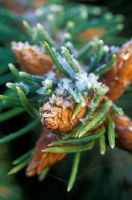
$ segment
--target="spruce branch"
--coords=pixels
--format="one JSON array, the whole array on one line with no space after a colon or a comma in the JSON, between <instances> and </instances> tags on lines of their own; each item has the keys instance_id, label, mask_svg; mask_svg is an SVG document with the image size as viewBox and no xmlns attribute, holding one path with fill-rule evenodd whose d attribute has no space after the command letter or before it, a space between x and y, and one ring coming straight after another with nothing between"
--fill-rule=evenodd
<instances>
[{"instance_id":1,"label":"spruce branch","mask_svg":"<svg viewBox=\"0 0 132 200\"><path fill-rule=\"evenodd\" d=\"M12 73L16 78L17 83L7 83L6 86L12 91L11 95L8 94L0 95L0 98L3 102L1 109L5 108L3 104L17 107L7 111L1 115L0 120L4 121L20 114L26 110L30 115L29 117L34 117L31 122L21 129L0 139L0 143L5 143L13 140L27 133L37 127L41 118L42 125L48 129L44 128L37 142L34 152L28 152L13 162L14 167L8 174L14 174L23 168L28 164L26 172L27 176L32 176L38 174L40 180L44 179L48 172L50 166L62 159L69 153L74 153L75 155L67 190L70 191L74 185L77 174L81 152L87 151L93 149L95 143L99 142L100 152L103 156L106 151L106 138L108 137L109 146L113 149L116 143L115 138L117 132L117 139L125 149L132 150L127 142L131 137L131 120L126 120L120 109L111 101L117 99L131 82L132 78L130 73L132 68L130 66L131 60L131 43L123 47L113 54L111 47L105 45L101 38L107 39L109 36L113 35L122 29L122 16L113 17L109 12L99 18L93 18L94 9L90 10L90 19L86 20L88 12L87 7L65 8L65 6L59 5L55 8L60 9L56 12L51 5L47 5L49 13L43 13L45 19L47 19L49 27L42 26L39 22L33 29L26 20L23 23L25 28L34 45L27 43L20 42L12 44L12 49L20 65L25 72L18 70L13 64L9 64L9 69L13 72L2 76L1 84L6 76L5 82L12 80ZM100 40L94 40L88 41L93 33ZM127 134L123 142L124 134L121 129L122 124ZM62 14L63 18L59 20L57 12ZM44 50L40 47L44 41ZM122 68L117 68L121 62ZM52 30L54 30L51 35L48 33ZM85 37L83 42L82 33ZM65 48L69 45L72 48ZM128 50L130 55L126 55ZM60 33L59 39L57 33ZM123 54L123 58L119 56ZM76 55L74 59L72 55ZM121 78L121 82L117 79ZM123 124L126 121L128 122Z\"/></svg>"}]
</instances>

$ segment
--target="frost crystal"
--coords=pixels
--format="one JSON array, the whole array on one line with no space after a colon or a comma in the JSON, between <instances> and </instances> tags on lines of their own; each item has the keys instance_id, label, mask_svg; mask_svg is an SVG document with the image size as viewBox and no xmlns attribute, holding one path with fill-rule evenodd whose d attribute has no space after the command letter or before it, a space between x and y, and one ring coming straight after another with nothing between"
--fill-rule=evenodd
<instances>
[{"instance_id":1,"label":"frost crystal","mask_svg":"<svg viewBox=\"0 0 132 200\"><path fill-rule=\"evenodd\" d=\"M117 53L119 51L119 47L112 45L110 48L110 52L113 54Z\"/></svg>"},{"instance_id":2,"label":"frost crystal","mask_svg":"<svg viewBox=\"0 0 132 200\"><path fill-rule=\"evenodd\" d=\"M103 84L100 82L98 82L98 75L97 77L94 73L90 73L88 76L86 72L82 72L77 74L76 73L75 80L76 80L75 84L78 90L78 91L82 92L86 90L90 90L92 89L98 93L100 94L104 94L108 91L108 87L107 87Z\"/></svg>"},{"instance_id":3,"label":"frost crystal","mask_svg":"<svg viewBox=\"0 0 132 200\"><path fill-rule=\"evenodd\" d=\"M66 91L64 90L68 90L70 87L71 86L72 88L72 81L71 80L67 78L65 78L61 79L62 80L58 83L58 87L57 90L56 90L58 94L61 93L59 94L63 93L62 94Z\"/></svg>"},{"instance_id":4,"label":"frost crystal","mask_svg":"<svg viewBox=\"0 0 132 200\"><path fill-rule=\"evenodd\" d=\"M49 103L52 104L56 104L58 106L62 106L63 108L70 107L70 101L68 101L65 97L65 99L61 96L53 94L52 95L49 99Z\"/></svg>"},{"instance_id":5,"label":"frost crystal","mask_svg":"<svg viewBox=\"0 0 132 200\"><path fill-rule=\"evenodd\" d=\"M36 91L37 94L42 95L45 93L45 89L46 88L42 87L37 90Z\"/></svg>"},{"instance_id":6,"label":"frost crystal","mask_svg":"<svg viewBox=\"0 0 132 200\"><path fill-rule=\"evenodd\" d=\"M55 73L53 72L49 72L45 75L45 79L42 81L42 85L45 87L47 87L52 86L52 85L55 80Z\"/></svg>"},{"instance_id":7,"label":"frost crystal","mask_svg":"<svg viewBox=\"0 0 132 200\"><path fill-rule=\"evenodd\" d=\"M89 73L89 77L86 72L82 72L78 74L75 76L76 84L76 86L80 92L84 91L86 88L91 89L92 87L96 87L94 86L98 83L97 80L97 76L95 76L95 75L91 73L90 75Z\"/></svg>"},{"instance_id":8,"label":"frost crystal","mask_svg":"<svg viewBox=\"0 0 132 200\"><path fill-rule=\"evenodd\" d=\"M122 59L126 61L129 57L130 55L131 54L127 53L122 55Z\"/></svg>"},{"instance_id":9,"label":"frost crystal","mask_svg":"<svg viewBox=\"0 0 132 200\"><path fill-rule=\"evenodd\" d=\"M55 78L55 73L51 71L52 72L48 72L46 75L46 77L50 80L54 80Z\"/></svg>"},{"instance_id":10,"label":"frost crystal","mask_svg":"<svg viewBox=\"0 0 132 200\"><path fill-rule=\"evenodd\" d=\"M59 53L57 57L59 61L63 67L68 73L71 77L74 77L75 76L75 72L73 70L64 58L63 58Z\"/></svg>"},{"instance_id":11,"label":"frost crystal","mask_svg":"<svg viewBox=\"0 0 132 200\"><path fill-rule=\"evenodd\" d=\"M56 116L57 115L61 117L61 111L62 113L61 107L64 108L70 107L71 106L71 102L65 97L64 99L64 97L53 94L52 95L51 97L50 97L48 102L44 103L43 108L42 106L42 110L45 112L40 112L41 116L41 120L43 124L43 120L46 118L52 118Z\"/></svg>"},{"instance_id":12,"label":"frost crystal","mask_svg":"<svg viewBox=\"0 0 132 200\"><path fill-rule=\"evenodd\" d=\"M69 99L73 98L75 102L79 103L83 100L82 99L80 95L81 94L87 95L89 90L92 90L101 95L105 94L108 90L108 87L103 84L100 82L98 82L98 78L95 74L91 73L88 76L86 72L79 72L81 73L76 73L73 80L69 79L70 78L65 78L61 79L55 92L56 94L61 95L69 96Z\"/></svg>"},{"instance_id":13,"label":"frost crystal","mask_svg":"<svg viewBox=\"0 0 132 200\"><path fill-rule=\"evenodd\" d=\"M44 118L55 117L56 113L57 115L60 110L60 108L57 108L50 105L52 104L48 103L45 103L42 108L44 108L42 109L46 112L42 113L39 114L41 114L41 118L42 124L44 119Z\"/></svg>"},{"instance_id":14,"label":"frost crystal","mask_svg":"<svg viewBox=\"0 0 132 200\"><path fill-rule=\"evenodd\" d=\"M68 90L72 88L73 88L73 84L71 80L67 78L63 78L65 79L62 79L63 88L66 90Z\"/></svg>"},{"instance_id":15,"label":"frost crystal","mask_svg":"<svg viewBox=\"0 0 132 200\"><path fill-rule=\"evenodd\" d=\"M18 82L20 83L16 83L15 85L22 88L25 92L27 95L29 92L29 85L28 87L25 83L21 82Z\"/></svg>"},{"instance_id":16,"label":"frost crystal","mask_svg":"<svg viewBox=\"0 0 132 200\"><path fill-rule=\"evenodd\" d=\"M52 72L49 72L42 77L44 80L42 82L42 87L37 90L36 93L42 95L46 94L48 93L44 93L48 90L46 89L51 89L53 85L56 81L55 73L51 71Z\"/></svg>"},{"instance_id":17,"label":"frost crystal","mask_svg":"<svg viewBox=\"0 0 132 200\"><path fill-rule=\"evenodd\" d=\"M15 50L20 50L27 49L27 50L32 48L33 50L38 51L39 48L35 45L33 45L31 46L28 42L22 43L24 42L13 42L11 43L12 45L12 49Z\"/></svg>"},{"instance_id":18,"label":"frost crystal","mask_svg":"<svg viewBox=\"0 0 132 200\"><path fill-rule=\"evenodd\" d=\"M122 48L124 48L125 52L122 52L121 57L122 59L126 61L129 57L130 55L130 53L129 53L131 50L132 42L132 38L131 40L125 43Z\"/></svg>"}]
</instances>

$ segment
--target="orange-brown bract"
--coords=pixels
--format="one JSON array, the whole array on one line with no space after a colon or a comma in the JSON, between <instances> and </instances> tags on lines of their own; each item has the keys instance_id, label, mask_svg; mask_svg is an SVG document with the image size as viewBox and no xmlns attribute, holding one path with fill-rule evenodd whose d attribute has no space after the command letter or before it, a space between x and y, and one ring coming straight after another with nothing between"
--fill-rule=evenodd
<instances>
[{"instance_id":1,"label":"orange-brown bract","mask_svg":"<svg viewBox=\"0 0 132 200\"><path fill-rule=\"evenodd\" d=\"M58 161L63 159L66 155L67 154L61 153L62 154L56 153L50 153L42 152L41 150L45 148L51 143L56 140L57 140L57 135L47 131L47 129L44 129L41 134L36 145L32 158L26 171L27 176L32 176L38 174L44 169L54 164ZM74 103L72 100L70 103L70 107L63 108L59 105L54 103L55 104L51 105L52 107L51 111L55 111L58 113L53 118L51 117L46 120L48 121L45 120L44 124L45 126L53 131L59 131L63 132L68 131L72 129L79 123L79 121L86 111L86 106L80 109L80 111L77 116L73 119L73 111ZM43 107L39 110L43 113L44 112L44 108ZM63 96L64 100L63 98L64 102L66 100ZM47 111L48 113L46 114L49 114L49 111ZM88 100L85 101L88 103Z\"/></svg>"},{"instance_id":2,"label":"orange-brown bract","mask_svg":"<svg viewBox=\"0 0 132 200\"><path fill-rule=\"evenodd\" d=\"M104 32L105 34L105 29L97 27L93 28L91 28L86 30L86 31L81 32L78 37L79 37L80 40L85 40L90 39L88 40L95 38L99 38Z\"/></svg>"},{"instance_id":3,"label":"orange-brown bract","mask_svg":"<svg viewBox=\"0 0 132 200\"><path fill-rule=\"evenodd\" d=\"M132 150L132 123L131 118L130 120L127 116L123 115L119 116L120 115L114 115L113 113L112 117L115 123L116 127L117 140L119 144L120 146L121 144L121 148L125 149L131 152Z\"/></svg>"},{"instance_id":4,"label":"orange-brown bract","mask_svg":"<svg viewBox=\"0 0 132 200\"><path fill-rule=\"evenodd\" d=\"M17 43L13 43L12 45L12 49L16 57L19 64L21 65L22 69L28 73L36 75L42 75L50 71L51 70L53 70L53 63L50 57L39 48L36 46L28 45L30 44L26 43L19 42Z\"/></svg>"},{"instance_id":5,"label":"orange-brown bract","mask_svg":"<svg viewBox=\"0 0 132 200\"><path fill-rule=\"evenodd\" d=\"M106 94L108 98L114 101L120 97L126 88L132 81L132 42L129 42L125 44L117 54L117 60L112 69L108 71L108 72L101 76L100 80L109 87L109 92Z\"/></svg>"},{"instance_id":6,"label":"orange-brown bract","mask_svg":"<svg viewBox=\"0 0 132 200\"><path fill-rule=\"evenodd\" d=\"M50 153L42 152L43 149L47 148L48 145L57 139L57 136L54 134L45 129L43 129L41 134L36 144L36 146L33 155L29 164L26 170L26 175L28 176L32 176L38 174L44 169L52 165L58 161L63 159L66 155L65 153Z\"/></svg>"},{"instance_id":7,"label":"orange-brown bract","mask_svg":"<svg viewBox=\"0 0 132 200\"><path fill-rule=\"evenodd\" d=\"M70 101L68 106L66 107L63 106L63 102L67 101L65 96L61 96L62 102L58 102L57 97L56 100L52 103L50 103L50 110L49 110L44 106L40 108L40 112L42 116L42 122L45 127L46 125L46 128L51 130L53 132L61 132L61 133L69 131L76 127L80 121L81 118L85 115L87 108L88 102L88 98L86 98L85 106L80 108L79 112L78 113L74 118L73 113L73 111L75 103L71 100ZM51 113L55 112L55 114L54 115Z\"/></svg>"}]
</instances>

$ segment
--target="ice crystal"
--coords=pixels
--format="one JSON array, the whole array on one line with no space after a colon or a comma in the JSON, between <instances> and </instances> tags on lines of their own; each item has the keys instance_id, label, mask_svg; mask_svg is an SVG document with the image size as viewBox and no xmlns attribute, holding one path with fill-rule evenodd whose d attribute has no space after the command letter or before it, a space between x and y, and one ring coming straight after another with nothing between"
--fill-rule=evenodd
<instances>
[{"instance_id":1,"label":"ice crystal","mask_svg":"<svg viewBox=\"0 0 132 200\"><path fill-rule=\"evenodd\" d=\"M122 59L126 61L129 57L130 55L131 54L127 53L122 55Z\"/></svg>"},{"instance_id":2,"label":"ice crystal","mask_svg":"<svg viewBox=\"0 0 132 200\"><path fill-rule=\"evenodd\" d=\"M27 50L32 48L32 49L36 51L40 48L38 46L34 45L31 46L28 42L23 42L25 43L21 42L14 42L10 43L12 44L12 49L15 50L20 50L27 49Z\"/></svg>"},{"instance_id":3,"label":"ice crystal","mask_svg":"<svg viewBox=\"0 0 132 200\"><path fill-rule=\"evenodd\" d=\"M101 95L105 94L108 90L108 87L103 84L100 82L98 82L98 78L95 74L91 73L89 75L85 72L81 71L83 72L77 73L76 73L73 80L72 80L68 78L62 78L59 82L55 91L56 94L61 95L65 95L69 97L70 99L74 99L75 102L80 103L82 102L82 98L79 94L89 95L88 94L88 93L91 89L92 90L96 93L100 94ZM84 104L83 105L84 107Z\"/></svg>"},{"instance_id":4,"label":"ice crystal","mask_svg":"<svg viewBox=\"0 0 132 200\"><path fill-rule=\"evenodd\" d=\"M47 94L47 90L51 88L52 88L52 87L56 82L56 74L53 72L51 71L49 72L40 78L44 79L43 80L41 84L42 84L42 87L41 87L37 90L36 91L37 94L42 95Z\"/></svg>"},{"instance_id":5,"label":"ice crystal","mask_svg":"<svg viewBox=\"0 0 132 200\"><path fill-rule=\"evenodd\" d=\"M60 96L56 94L52 94L52 96L50 97L48 102L44 103L43 107L42 108L44 112L40 112L42 124L44 122L42 121L46 118L52 118L56 116L57 115L61 117L61 112L62 112L61 108L66 108L71 106L71 102L69 101L67 97Z\"/></svg>"},{"instance_id":6,"label":"ice crystal","mask_svg":"<svg viewBox=\"0 0 132 200\"><path fill-rule=\"evenodd\" d=\"M49 99L49 103L52 104L56 104L58 106L63 106L61 107L65 108L70 106L70 101L65 97L64 99L63 97L56 94L52 94L52 95Z\"/></svg>"},{"instance_id":7,"label":"ice crystal","mask_svg":"<svg viewBox=\"0 0 132 200\"><path fill-rule=\"evenodd\" d=\"M25 83L21 81L22 82L15 83L15 85L22 88L25 92L27 95L29 92L29 86L25 84Z\"/></svg>"},{"instance_id":8,"label":"ice crystal","mask_svg":"<svg viewBox=\"0 0 132 200\"><path fill-rule=\"evenodd\" d=\"M116 54L119 50L120 48L117 46L112 45L110 48L110 52L113 54Z\"/></svg>"},{"instance_id":9,"label":"ice crystal","mask_svg":"<svg viewBox=\"0 0 132 200\"><path fill-rule=\"evenodd\" d=\"M106 87L103 85L101 84L103 83L98 82L98 75L97 77L94 73L90 73L88 76L86 72L82 72L77 74L76 74L75 78L76 82L75 84L77 88L80 92L82 92L87 89L90 90L92 89L97 91L98 93L102 92L101 93L105 90L104 89L107 91Z\"/></svg>"},{"instance_id":10,"label":"ice crystal","mask_svg":"<svg viewBox=\"0 0 132 200\"><path fill-rule=\"evenodd\" d=\"M73 84L71 80L67 78L63 78L62 80L63 88L67 90L72 89L73 88Z\"/></svg>"},{"instance_id":11,"label":"ice crystal","mask_svg":"<svg viewBox=\"0 0 132 200\"><path fill-rule=\"evenodd\" d=\"M70 77L74 77L75 76L75 72L73 70L64 58L59 54L58 53L57 57L59 61L63 67L68 73L70 76Z\"/></svg>"},{"instance_id":12,"label":"ice crystal","mask_svg":"<svg viewBox=\"0 0 132 200\"><path fill-rule=\"evenodd\" d=\"M36 93L40 95L44 95L45 91L45 89L46 88L43 87L39 88L37 91L36 89Z\"/></svg>"},{"instance_id":13,"label":"ice crystal","mask_svg":"<svg viewBox=\"0 0 132 200\"><path fill-rule=\"evenodd\" d=\"M51 71L52 72L48 72L45 76L45 78L42 82L42 85L46 87L48 87L53 84L53 81L54 83L56 79L55 78L55 73Z\"/></svg>"}]
</instances>

